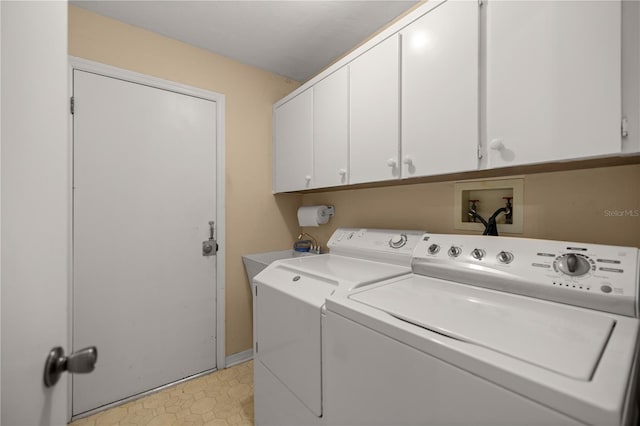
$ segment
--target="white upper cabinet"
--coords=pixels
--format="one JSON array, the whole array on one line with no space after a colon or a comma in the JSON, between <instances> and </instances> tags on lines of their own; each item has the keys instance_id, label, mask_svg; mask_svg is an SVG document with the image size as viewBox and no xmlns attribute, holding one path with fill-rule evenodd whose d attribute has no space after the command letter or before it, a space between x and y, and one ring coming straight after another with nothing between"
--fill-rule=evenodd
<instances>
[{"instance_id":1,"label":"white upper cabinet","mask_svg":"<svg viewBox=\"0 0 640 426\"><path fill-rule=\"evenodd\" d=\"M348 67L342 67L321 81L314 85L313 113L314 117L313 126L314 139L313 150L314 187L327 187L348 184L348 136L349 130Z\"/></svg>"},{"instance_id":2,"label":"white upper cabinet","mask_svg":"<svg viewBox=\"0 0 640 426\"><path fill-rule=\"evenodd\" d=\"M309 88L283 104L274 108L273 192L283 192L307 189L312 188L313 163L313 88Z\"/></svg>"},{"instance_id":3,"label":"white upper cabinet","mask_svg":"<svg viewBox=\"0 0 640 426\"><path fill-rule=\"evenodd\" d=\"M402 178L474 170L478 168L478 129L479 11L478 3L470 1L448 1L425 15L402 30Z\"/></svg>"},{"instance_id":4,"label":"white upper cabinet","mask_svg":"<svg viewBox=\"0 0 640 426\"><path fill-rule=\"evenodd\" d=\"M445 0L425 3L283 99L274 107L274 192L284 192L496 168L639 152L639 41L637 37L640 7L634 3L612 0L539 1L535 0L487 1ZM628 119L628 137L622 137L623 110Z\"/></svg>"},{"instance_id":5,"label":"white upper cabinet","mask_svg":"<svg viewBox=\"0 0 640 426\"><path fill-rule=\"evenodd\" d=\"M352 61L349 66L349 88L350 98L349 113L350 125L349 147L350 165L350 184L397 179L400 175L399 158L399 35L394 34Z\"/></svg>"},{"instance_id":6,"label":"white upper cabinet","mask_svg":"<svg viewBox=\"0 0 640 426\"><path fill-rule=\"evenodd\" d=\"M488 1L487 5L486 50L486 106L488 157L487 167L492 168L521 164L545 162L618 153L621 149L621 5L619 1Z\"/></svg>"}]
</instances>

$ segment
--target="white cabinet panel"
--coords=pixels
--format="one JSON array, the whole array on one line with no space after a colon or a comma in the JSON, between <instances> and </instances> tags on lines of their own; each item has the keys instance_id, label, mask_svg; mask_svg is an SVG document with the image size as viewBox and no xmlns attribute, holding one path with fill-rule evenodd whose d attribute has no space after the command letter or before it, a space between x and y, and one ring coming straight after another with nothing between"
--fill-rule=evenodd
<instances>
[{"instance_id":1,"label":"white cabinet panel","mask_svg":"<svg viewBox=\"0 0 640 426\"><path fill-rule=\"evenodd\" d=\"M398 159L399 151L399 35L395 34L354 60L350 65L349 77L350 91L350 136L349 140L350 170L350 184L395 179L399 177Z\"/></svg>"},{"instance_id":2,"label":"white cabinet panel","mask_svg":"<svg viewBox=\"0 0 640 426\"><path fill-rule=\"evenodd\" d=\"M623 115L627 120L627 136L623 138L622 145L622 151L625 153L635 153L640 152L640 2L634 1L623 1L622 6L623 32L622 49L622 106Z\"/></svg>"},{"instance_id":3,"label":"white cabinet panel","mask_svg":"<svg viewBox=\"0 0 640 426\"><path fill-rule=\"evenodd\" d=\"M487 3L487 116L488 168L579 158L620 152L621 146L620 127L621 113L621 7L619 1L492 1Z\"/></svg>"},{"instance_id":4,"label":"white cabinet panel","mask_svg":"<svg viewBox=\"0 0 640 426\"><path fill-rule=\"evenodd\" d=\"M348 184L348 134L349 130L348 91L348 67L343 67L315 85L314 89L313 111L314 119L313 126L314 136L313 149L314 187L327 187Z\"/></svg>"},{"instance_id":5,"label":"white cabinet panel","mask_svg":"<svg viewBox=\"0 0 640 426\"><path fill-rule=\"evenodd\" d=\"M461 2L448 1L405 28L401 33L402 43L402 178L473 170L477 168L478 128L478 59L478 23L479 7L476 2L465 1Z\"/></svg>"},{"instance_id":6,"label":"white cabinet panel","mask_svg":"<svg viewBox=\"0 0 640 426\"><path fill-rule=\"evenodd\" d=\"M274 108L274 159L273 188L274 192L281 192L301 190L310 188L312 183L313 167L312 163L313 149L313 88L309 88L284 104Z\"/></svg>"}]
</instances>

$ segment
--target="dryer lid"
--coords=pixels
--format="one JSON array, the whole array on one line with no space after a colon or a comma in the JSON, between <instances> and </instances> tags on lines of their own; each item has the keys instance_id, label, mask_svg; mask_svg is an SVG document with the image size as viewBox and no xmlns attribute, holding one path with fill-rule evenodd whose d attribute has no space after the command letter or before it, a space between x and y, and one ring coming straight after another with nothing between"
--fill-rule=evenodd
<instances>
[{"instance_id":1,"label":"dryer lid","mask_svg":"<svg viewBox=\"0 0 640 426\"><path fill-rule=\"evenodd\" d=\"M331 254L302 257L292 259L288 259L280 262L280 266L293 270L304 272L340 282L347 282L353 285L366 284L406 274L410 272L409 266L404 266L342 256Z\"/></svg>"},{"instance_id":2,"label":"dryer lid","mask_svg":"<svg viewBox=\"0 0 640 426\"><path fill-rule=\"evenodd\" d=\"M556 303L414 275L350 295L349 298L385 312L404 321L449 337L487 348L492 350L576 379L587 381L591 379L615 324L613 319L603 314Z\"/></svg>"}]
</instances>

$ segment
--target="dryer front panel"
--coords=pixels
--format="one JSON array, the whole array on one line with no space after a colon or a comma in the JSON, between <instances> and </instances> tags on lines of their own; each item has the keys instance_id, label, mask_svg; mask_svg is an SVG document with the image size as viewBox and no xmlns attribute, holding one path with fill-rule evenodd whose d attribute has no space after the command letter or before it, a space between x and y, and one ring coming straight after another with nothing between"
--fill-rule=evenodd
<instances>
[{"instance_id":1,"label":"dryer front panel","mask_svg":"<svg viewBox=\"0 0 640 426\"><path fill-rule=\"evenodd\" d=\"M256 280L257 294L254 300L256 304L256 333L257 339L256 362L260 362L316 416L322 416L321 389L321 308L326 298L335 289L336 283L313 276L284 268L272 268L267 276L262 275L261 280Z\"/></svg>"}]
</instances>

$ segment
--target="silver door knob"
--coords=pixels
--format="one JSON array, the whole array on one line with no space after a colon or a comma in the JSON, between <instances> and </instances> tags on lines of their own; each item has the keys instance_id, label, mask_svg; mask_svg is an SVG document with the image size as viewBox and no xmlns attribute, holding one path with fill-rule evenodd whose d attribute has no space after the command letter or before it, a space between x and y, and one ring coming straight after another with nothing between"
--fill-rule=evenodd
<instances>
[{"instance_id":1,"label":"silver door knob","mask_svg":"<svg viewBox=\"0 0 640 426\"><path fill-rule=\"evenodd\" d=\"M53 387L58 381L62 372L67 371L70 373L89 373L94 370L98 355L96 346L92 346L79 350L65 357L63 347L56 347L51 350L46 360L44 372L44 383L46 387Z\"/></svg>"}]
</instances>

